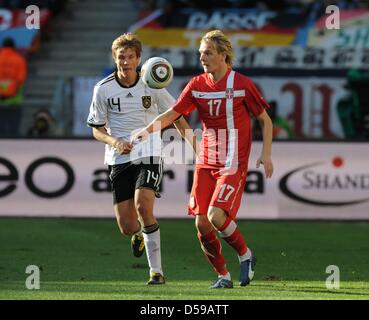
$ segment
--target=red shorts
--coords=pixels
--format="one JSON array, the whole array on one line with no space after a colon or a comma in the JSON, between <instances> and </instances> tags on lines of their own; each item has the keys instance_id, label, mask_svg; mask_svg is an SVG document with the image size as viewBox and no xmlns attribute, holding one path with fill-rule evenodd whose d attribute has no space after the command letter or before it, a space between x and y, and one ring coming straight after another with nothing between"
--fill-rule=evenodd
<instances>
[{"instance_id":1,"label":"red shorts","mask_svg":"<svg viewBox=\"0 0 369 320\"><path fill-rule=\"evenodd\" d=\"M188 212L192 215L202 215L207 214L209 206L214 206L222 209L226 211L231 219L235 219L238 210L240 206L242 196L246 181L247 172L247 168L243 167L244 168L238 168L236 172L228 175L224 174L220 174L220 169L196 168L194 178L192 189L188 206Z\"/></svg>"}]
</instances>

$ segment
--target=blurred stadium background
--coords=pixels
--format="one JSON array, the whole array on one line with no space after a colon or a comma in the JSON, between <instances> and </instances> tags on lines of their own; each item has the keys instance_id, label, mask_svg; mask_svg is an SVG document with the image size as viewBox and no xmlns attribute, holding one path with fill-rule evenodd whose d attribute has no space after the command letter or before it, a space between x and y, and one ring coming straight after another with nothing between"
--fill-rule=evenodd
<instances>
[{"instance_id":1,"label":"blurred stadium background","mask_svg":"<svg viewBox=\"0 0 369 320\"><path fill-rule=\"evenodd\" d=\"M216 0L210 1L168 0L46 0L34 1L0 0L0 42L9 37L13 38L17 49L27 60L27 76L24 86L14 98L0 100L0 217L100 217L113 218L106 169L103 164L103 145L93 140L86 122L94 84L115 69L111 56L111 42L119 35L128 31L136 32L144 44L142 62L153 56L162 56L173 64L175 76L168 90L176 97L189 79L202 71L198 59L198 47L201 36L209 29L222 29L232 40L235 50L234 68L252 78L272 107L271 114L274 124L274 147L275 177L270 181L265 181L261 170L254 169L255 158L260 147L260 132L255 123L253 148L245 194L239 214L239 219L268 220L278 233L282 220L340 221L340 233L346 226L368 229L369 206L369 2L357 0L318 1L304 0ZM186 159L187 166L167 164L162 188L163 196L157 203L156 215L161 218L186 218L186 206L192 173L191 159ZM37 5L41 11L41 29L27 29L25 8L30 5ZM369 269L368 250L369 239L363 235L355 245L362 270ZM328 29L331 13L325 13L329 4L339 7L339 29ZM3 233L2 252L11 260L10 248L5 245L12 240L8 233ZM193 128L200 128L197 113L192 113L188 121ZM368 274L364 271L356 280L368 284ZM8 270L4 259L0 264L2 272ZM0 222L5 227L9 220L4 218ZM340 248L332 248L339 255ZM321 266L323 279L325 266Z\"/></svg>"}]
</instances>

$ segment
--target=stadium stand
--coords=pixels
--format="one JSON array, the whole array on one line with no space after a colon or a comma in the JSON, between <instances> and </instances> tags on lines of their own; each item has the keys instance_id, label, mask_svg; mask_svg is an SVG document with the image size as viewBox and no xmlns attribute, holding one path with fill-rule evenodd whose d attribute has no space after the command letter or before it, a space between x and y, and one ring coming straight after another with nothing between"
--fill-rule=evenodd
<instances>
[{"instance_id":1,"label":"stadium stand","mask_svg":"<svg viewBox=\"0 0 369 320\"><path fill-rule=\"evenodd\" d=\"M29 76L25 88L24 115L23 115L20 134L25 135L32 122L33 114L40 109L50 109L54 117L59 120L61 116L66 116L59 110L54 110L58 107L63 108L61 89L75 76L100 76L107 63L107 54L110 49L112 39L126 30L130 25L136 21L136 10L133 6L132 1L108 0L104 1L92 0L87 1L77 0L67 2L64 8L54 7L60 13L49 22L47 39L43 39L40 51L29 58ZM122 20L123 12L125 18Z\"/></svg>"},{"instance_id":2,"label":"stadium stand","mask_svg":"<svg viewBox=\"0 0 369 320\"><path fill-rule=\"evenodd\" d=\"M19 129L23 117L23 113L27 114L27 108L24 103L25 81L28 75L29 67L27 66L30 56L38 52L41 35L47 34L47 24L50 18L58 14L63 8L66 0L57 1L53 0L44 1L38 0L34 1L16 0L2 0L0 3L1 12L0 17L0 41L4 43L9 43L8 48L3 48L1 55L0 70L1 78L11 78L9 86L2 86L2 97L0 103L0 115L3 125L0 130L0 136L8 136L10 137L19 135ZM36 14L40 19L34 19L35 15L28 20L29 14Z\"/></svg>"},{"instance_id":3,"label":"stadium stand","mask_svg":"<svg viewBox=\"0 0 369 320\"><path fill-rule=\"evenodd\" d=\"M11 136L18 131L19 126L22 113L22 108L20 105L23 100L23 87L27 74L27 65L25 57L15 48L15 41L11 38L5 38L3 41L3 46L0 50L0 118L2 122L2 126L0 128L0 135L5 136Z\"/></svg>"},{"instance_id":4,"label":"stadium stand","mask_svg":"<svg viewBox=\"0 0 369 320\"><path fill-rule=\"evenodd\" d=\"M326 6L333 4L338 6L343 9L369 8L369 4L367 1L359 0L282 0L278 1L272 0L215 0L211 2L212 4L212 8L239 9L254 9L278 11L282 11L286 9L303 9L309 11L314 7L318 6L322 10L324 10ZM169 6L173 10L189 8L194 9L209 10L209 2L205 0L141 0L136 2L136 6L141 10L149 10L162 9L166 10Z\"/></svg>"},{"instance_id":5,"label":"stadium stand","mask_svg":"<svg viewBox=\"0 0 369 320\"><path fill-rule=\"evenodd\" d=\"M18 104L22 102L22 97L23 87L27 74L27 65L25 57L15 48L15 41L11 38L4 39L2 49L0 49L0 105L5 104Z\"/></svg>"},{"instance_id":6,"label":"stadium stand","mask_svg":"<svg viewBox=\"0 0 369 320\"><path fill-rule=\"evenodd\" d=\"M6 9L23 9L30 5L34 5L39 7L41 9L47 9L51 10L54 15L59 13L64 8L66 1L67 0L0 0L0 7Z\"/></svg>"},{"instance_id":7,"label":"stadium stand","mask_svg":"<svg viewBox=\"0 0 369 320\"><path fill-rule=\"evenodd\" d=\"M368 59L369 38L368 33L369 2L360 0L323 0L317 1L307 0L259 1L225 0L213 1L210 9L207 1L179 0L175 1L159 0L143 0L138 3L141 20L133 28L146 46L143 55L143 60L154 55L161 55L173 63L176 76L174 80L184 82L176 85L175 95L186 82L189 76L202 70L198 58L198 45L201 35L208 29L221 29L229 35L235 49L234 69L240 71L254 79L268 101L274 100L278 110L275 116L276 138L285 139L324 139L331 140L345 138L355 139L360 137L358 132L348 136L337 119L337 101L344 95L343 84L348 69L364 70L369 68ZM340 22L338 28L330 25L334 16L331 11L326 13L329 5L336 5L340 12L339 19L334 18L334 22ZM198 119L191 114L189 121L193 127L198 127Z\"/></svg>"},{"instance_id":8,"label":"stadium stand","mask_svg":"<svg viewBox=\"0 0 369 320\"><path fill-rule=\"evenodd\" d=\"M191 28L189 22L191 13L205 12L209 2L200 0L141 0L135 1L105 0L24 1L18 0L0 0L1 7L20 11L30 4L37 5L50 11L51 16L46 25L41 28L41 36L33 41L28 56L28 77L24 87L24 99L19 134L24 137L32 125L33 116L38 110L48 109L57 122L60 134L70 136L73 119L72 112L73 85L78 77L89 77L91 84L96 77L102 77L114 67L109 54L112 39L131 28L149 13L160 8L164 14L156 20L132 30L137 32L146 47L144 51L145 59L149 56L169 54L167 58L174 64L176 74L185 82L185 77L199 70L197 50L192 43L196 33L201 33L204 27L200 18L192 19L195 27ZM302 0L285 0L281 1L265 0L214 0L212 4L212 12L217 14L206 16L212 28L218 27L230 32L235 32L240 37L236 52L235 69L250 69L256 75L267 74L270 80L283 78L286 84L280 91L286 95L291 94L297 97L299 89L303 91L305 96L312 95L309 99L318 101L320 95L327 98L331 89L325 89L324 84L309 88L306 84L301 87L296 78L291 78L293 85L287 83L287 77L294 77L292 70L302 70L314 77L314 69L323 69L322 64L338 79L332 72L349 67L360 67L358 60L365 61L365 49L357 45L354 52L358 58L351 60L357 64L351 66L345 52L330 50L329 46L319 49L329 42L330 33L319 28L325 5L336 4L345 9L365 9L356 11L358 23L364 23L369 2L357 0L322 1ZM279 113L276 117L292 127L283 133L290 138L292 129L295 138L306 138L317 130L314 125L305 126L311 129L304 135L300 132L305 119L297 119L300 115L309 113L301 110L307 107L313 110L312 106L305 106L302 99L296 102L296 110L288 114L285 107L286 101L279 100L281 94L266 98L277 101ZM364 29L356 31L355 26L348 30L345 39L365 41ZM222 25L223 21L211 20L226 14L230 9L238 20L232 20L237 26ZM296 19L297 14L288 16L280 12L285 9L301 11L301 17ZM260 10L255 19L250 19L245 10L251 8ZM274 18L263 20L267 10L273 11ZM355 22L346 16L348 29ZM240 39L248 34L252 34L251 41ZM260 31L252 24L264 23ZM276 85L264 82L260 87ZM333 84L337 95L339 84ZM321 112L319 104L314 112ZM186 54L186 59L180 59L182 54ZM331 108L328 103L324 108ZM187 38L182 37L186 33Z\"/></svg>"}]
</instances>

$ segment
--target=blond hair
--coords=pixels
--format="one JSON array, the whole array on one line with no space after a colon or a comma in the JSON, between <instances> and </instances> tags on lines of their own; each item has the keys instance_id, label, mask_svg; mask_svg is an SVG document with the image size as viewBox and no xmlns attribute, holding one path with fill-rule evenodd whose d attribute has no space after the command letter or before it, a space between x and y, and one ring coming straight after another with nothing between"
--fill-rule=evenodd
<instances>
[{"instance_id":1,"label":"blond hair","mask_svg":"<svg viewBox=\"0 0 369 320\"><path fill-rule=\"evenodd\" d=\"M115 39L112 44L112 54L114 59L116 50L120 49L121 48L130 48L135 50L136 52L137 57L141 57L142 45L140 41L136 35L132 33L125 33Z\"/></svg>"},{"instance_id":2,"label":"blond hair","mask_svg":"<svg viewBox=\"0 0 369 320\"><path fill-rule=\"evenodd\" d=\"M232 68L234 55L232 45L230 41L226 36L221 30L215 30L207 32L203 37L202 36L201 42L212 42L217 52L226 55L226 59L225 60L226 64L230 67Z\"/></svg>"}]
</instances>

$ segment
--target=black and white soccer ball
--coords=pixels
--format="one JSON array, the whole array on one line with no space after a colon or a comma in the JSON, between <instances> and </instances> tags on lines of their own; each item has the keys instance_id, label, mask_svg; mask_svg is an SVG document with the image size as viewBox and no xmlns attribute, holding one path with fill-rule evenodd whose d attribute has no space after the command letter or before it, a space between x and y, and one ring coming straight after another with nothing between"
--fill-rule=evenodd
<instances>
[{"instance_id":1,"label":"black and white soccer ball","mask_svg":"<svg viewBox=\"0 0 369 320\"><path fill-rule=\"evenodd\" d=\"M147 60L141 67L141 74L143 82L150 88L159 89L167 87L171 82L173 78L173 68L171 64L165 59L160 57L152 57Z\"/></svg>"}]
</instances>

